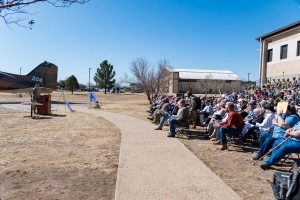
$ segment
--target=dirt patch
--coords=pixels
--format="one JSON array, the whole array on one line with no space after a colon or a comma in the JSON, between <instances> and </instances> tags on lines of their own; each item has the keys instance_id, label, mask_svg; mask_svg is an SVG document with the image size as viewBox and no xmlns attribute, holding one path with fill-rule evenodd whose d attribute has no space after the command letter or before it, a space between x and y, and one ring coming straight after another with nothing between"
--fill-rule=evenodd
<instances>
[{"instance_id":1,"label":"dirt patch","mask_svg":"<svg viewBox=\"0 0 300 200\"><path fill-rule=\"evenodd\" d=\"M71 122L63 121L70 127L75 124L74 133L77 131L77 136L73 139L69 136L63 136L67 139L62 141L61 145L68 145L67 149L74 149L71 151L58 151L65 154L66 163L61 162L61 168L51 167L56 165L50 164L56 162L48 160L40 161L48 152L52 152L53 160L57 153L52 150L51 146L48 146L41 142L45 134L40 136L33 141L22 138L36 134L26 132L15 137L8 131L4 137L14 139L18 141L8 149L6 155L13 158L9 162L17 160L19 164L12 168L7 176L3 168L3 164L7 165L4 158L1 158L0 166L2 170L0 180L10 181L11 187L17 187L9 190L19 194L19 190L25 192L18 186L22 184L28 184L26 192L38 190L33 197L40 197L46 199L43 193L50 193L47 189L47 181L51 181L49 185L59 192L67 186L66 191L70 192L76 188L72 194L75 199L80 196L77 192L88 189L85 185L90 185L89 179L93 180L94 175L89 174L99 172L98 176L105 177L109 180L105 168L98 167L102 169L94 172L93 165L85 169L83 156L75 156L84 151L86 143L76 145L72 145L73 142L80 141L81 135L80 129L88 127L84 124L89 124L89 120L95 120L94 116L89 116L84 121L80 118ZM218 151L214 145L208 140L204 138L203 129L199 129L193 132L192 136L189 140L185 135L178 139L227 184L244 199L274 199L271 187L266 180L272 180L274 171L280 171L287 172L291 165L292 160L287 162L283 165L277 166L270 170L264 171L259 168L259 163L255 166L252 165L252 158L255 154L258 148L248 143L244 152L239 148L235 149L232 145L227 151ZM100 110L119 113L139 118L145 120L148 115L149 103L145 95L141 94L105 94L98 92L96 94L101 106ZM22 154L17 158L14 154L19 144L22 140L27 141L23 146L29 149L35 142L40 143L31 154L39 158L31 164L35 170L38 168L41 176L44 171L51 177L47 179L43 174L43 179L35 175L35 171L30 170L30 166L22 167L22 170L17 166L23 166L27 161L22 163ZM87 92L77 92L72 95L69 93L65 93L66 99L69 101L71 106L88 106ZM30 131L32 126L26 126L24 122L14 120L19 117L14 113L15 117L10 118L13 122L20 125L15 131L25 130ZM55 109L61 93L56 92L52 94L53 103L51 107ZM105 151L106 146L104 144L102 153L97 154L102 158L96 161L107 160L103 154L115 151ZM26 177L22 183L14 182L13 176L21 176ZM20 101L23 100L16 96L5 96L4 99ZM98 193L90 192L94 189L90 189L89 192L94 194L86 199L99 199ZM68 167L68 162L75 161L80 164L79 167L74 166ZM43 127L44 132L52 129L54 125L48 127L38 126L35 123L33 127ZM60 173L73 178L70 179L59 179ZM67 196L49 196L50 199L58 198L64 200ZM31 187L31 180L39 180L35 187ZM95 156L95 151L92 155L87 148L85 156ZM51 141L53 138L53 134L47 134L47 140ZM0 144L3 145L8 142L1 139ZM108 184L114 191L114 185L106 183L108 189ZM98 131L99 137L106 132ZM164 127L163 130L168 132L168 127ZM4 186L2 185L0 193L2 193ZM80 179L83 177L91 177L86 179ZM78 149L83 149L83 151L75 151ZM103 127L108 123L103 122ZM94 162L91 158L88 162ZM105 164L104 166L112 166L109 164ZM109 181L115 182L115 178ZM37 162L40 168L36 167ZM113 154L115 158L118 154ZM59 130L63 128L62 124ZM13 150L14 145L17 147ZM106 167L107 170L112 168ZM24 99L29 98L23 96ZM79 127L78 123L82 124ZM21 170L17 173L16 170ZM14 196L19 198L20 196Z\"/></svg>"},{"instance_id":2,"label":"dirt patch","mask_svg":"<svg viewBox=\"0 0 300 200\"><path fill-rule=\"evenodd\" d=\"M34 119L29 118L27 113L20 113L0 114L0 123L2 128L0 131L0 198L3 199L114 199L114 195L120 142L120 134L119 129L104 119L86 114L74 112L75 113L55 112L51 115L46 117L41 116Z\"/></svg>"}]
</instances>

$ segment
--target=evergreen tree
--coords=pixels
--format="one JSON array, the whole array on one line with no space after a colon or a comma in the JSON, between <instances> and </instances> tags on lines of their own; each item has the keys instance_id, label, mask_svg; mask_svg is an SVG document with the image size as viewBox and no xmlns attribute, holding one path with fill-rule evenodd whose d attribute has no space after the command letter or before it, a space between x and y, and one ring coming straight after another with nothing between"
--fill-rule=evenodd
<instances>
[{"instance_id":1,"label":"evergreen tree","mask_svg":"<svg viewBox=\"0 0 300 200\"><path fill-rule=\"evenodd\" d=\"M62 79L64 80L59 80L57 83L57 88L62 89L60 88L64 88L67 86L65 85L66 79Z\"/></svg>"},{"instance_id":2,"label":"evergreen tree","mask_svg":"<svg viewBox=\"0 0 300 200\"><path fill-rule=\"evenodd\" d=\"M100 64L100 68L97 68L97 70L94 77L94 81L96 82L96 86L100 88L104 88L106 95L106 91L111 88L114 87L115 81L114 76L115 78L115 72L113 69L113 65L109 64L107 60L105 60Z\"/></svg>"},{"instance_id":3,"label":"evergreen tree","mask_svg":"<svg viewBox=\"0 0 300 200\"><path fill-rule=\"evenodd\" d=\"M65 82L66 87L69 91L70 89L73 95L73 90L78 89L79 89L79 84L76 77L73 75L71 75Z\"/></svg>"}]
</instances>

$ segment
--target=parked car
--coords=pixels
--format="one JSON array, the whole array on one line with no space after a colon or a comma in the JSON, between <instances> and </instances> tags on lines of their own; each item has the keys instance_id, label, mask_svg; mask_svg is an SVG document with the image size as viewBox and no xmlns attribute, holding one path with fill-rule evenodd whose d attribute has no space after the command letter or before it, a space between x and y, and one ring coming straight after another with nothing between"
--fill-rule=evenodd
<instances>
[{"instance_id":1,"label":"parked car","mask_svg":"<svg viewBox=\"0 0 300 200\"><path fill-rule=\"evenodd\" d=\"M124 88L120 88L119 91L119 93L125 93L125 92Z\"/></svg>"},{"instance_id":2,"label":"parked car","mask_svg":"<svg viewBox=\"0 0 300 200\"><path fill-rule=\"evenodd\" d=\"M84 88L80 88L76 91L85 91L85 89Z\"/></svg>"},{"instance_id":3,"label":"parked car","mask_svg":"<svg viewBox=\"0 0 300 200\"><path fill-rule=\"evenodd\" d=\"M141 91L139 90L132 90L131 93L141 93Z\"/></svg>"},{"instance_id":4,"label":"parked car","mask_svg":"<svg viewBox=\"0 0 300 200\"><path fill-rule=\"evenodd\" d=\"M65 88L61 88L56 90L59 91L67 92L69 91Z\"/></svg>"}]
</instances>

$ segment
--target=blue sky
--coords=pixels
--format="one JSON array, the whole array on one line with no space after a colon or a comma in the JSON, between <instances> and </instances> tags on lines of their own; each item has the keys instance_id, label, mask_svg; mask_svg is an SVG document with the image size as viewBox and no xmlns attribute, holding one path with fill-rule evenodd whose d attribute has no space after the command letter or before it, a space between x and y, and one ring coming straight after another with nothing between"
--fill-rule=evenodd
<instances>
[{"instance_id":1,"label":"blue sky","mask_svg":"<svg viewBox=\"0 0 300 200\"><path fill-rule=\"evenodd\" d=\"M19 74L22 67L22 74L26 74L39 64L45 60L56 64L59 68L58 78L63 79L75 74L80 83L87 84L89 80L89 68L91 68L91 80L103 60L107 60L114 66L117 82L126 73L130 75L129 69L131 61L139 57L144 57L155 66L158 60L166 58L174 68L199 69L229 70L234 72L241 78L246 80L250 72L250 80L258 80L259 54L256 50L261 46L254 38L300 20L300 2L295 0L159 0L93 0L85 5L75 4L69 8L56 8L46 3L42 3L27 7L28 11L38 14L28 16L28 21L33 19L35 23L32 30L18 27L13 25L11 30L0 20L0 35L1 41L0 56L0 71Z\"/></svg>"}]
</instances>

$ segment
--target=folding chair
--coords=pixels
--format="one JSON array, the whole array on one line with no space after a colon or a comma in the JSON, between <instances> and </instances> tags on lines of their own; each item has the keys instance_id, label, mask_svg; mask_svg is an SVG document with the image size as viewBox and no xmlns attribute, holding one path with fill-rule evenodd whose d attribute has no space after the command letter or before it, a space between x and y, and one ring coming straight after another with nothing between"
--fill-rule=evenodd
<instances>
[{"instance_id":1,"label":"folding chair","mask_svg":"<svg viewBox=\"0 0 300 200\"><path fill-rule=\"evenodd\" d=\"M227 133L227 148L233 143L235 143L237 145L242 145L243 152L245 150L244 146L243 137L242 130L238 130L240 131L237 133ZM238 149L234 146L234 147L236 150Z\"/></svg>"},{"instance_id":2,"label":"folding chair","mask_svg":"<svg viewBox=\"0 0 300 200\"><path fill-rule=\"evenodd\" d=\"M185 126L176 125L176 130L175 128L176 136L177 137L182 134L184 134L188 135L188 139L189 138L191 137L191 133L189 129L190 125L190 120L189 118L187 125Z\"/></svg>"}]
</instances>

